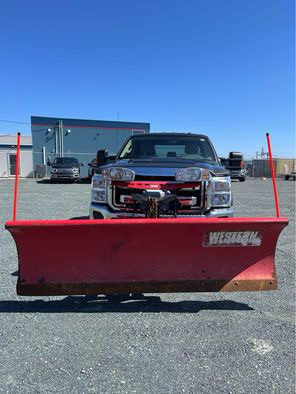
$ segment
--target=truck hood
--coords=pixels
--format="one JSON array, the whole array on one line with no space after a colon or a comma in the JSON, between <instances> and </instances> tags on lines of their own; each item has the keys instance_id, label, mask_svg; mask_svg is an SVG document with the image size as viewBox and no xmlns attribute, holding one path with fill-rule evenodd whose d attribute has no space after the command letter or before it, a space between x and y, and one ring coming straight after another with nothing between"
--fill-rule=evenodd
<instances>
[{"instance_id":1,"label":"truck hood","mask_svg":"<svg viewBox=\"0 0 296 394\"><path fill-rule=\"evenodd\" d=\"M70 169L79 168L79 167L75 165L63 164L58 164L56 165L52 165L52 168L59 169Z\"/></svg>"},{"instance_id":2,"label":"truck hood","mask_svg":"<svg viewBox=\"0 0 296 394\"><path fill-rule=\"evenodd\" d=\"M128 159L116 160L111 164L100 167L99 170L105 168L120 167L129 168L133 170L137 175L162 176L174 176L177 168L197 167L207 169L215 176L225 176L229 175L229 171L223 166L215 162L198 161L185 159L173 159L145 158L136 158L132 159Z\"/></svg>"}]
</instances>

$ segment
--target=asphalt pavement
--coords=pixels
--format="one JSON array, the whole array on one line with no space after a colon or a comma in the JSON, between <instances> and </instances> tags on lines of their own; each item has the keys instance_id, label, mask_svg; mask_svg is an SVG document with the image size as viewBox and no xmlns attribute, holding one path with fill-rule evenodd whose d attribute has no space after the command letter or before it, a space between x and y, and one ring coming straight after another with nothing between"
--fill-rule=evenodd
<instances>
[{"instance_id":1,"label":"asphalt pavement","mask_svg":"<svg viewBox=\"0 0 296 394\"><path fill-rule=\"evenodd\" d=\"M4 221L11 219L13 180L0 180L0 392L7 393L253 393L295 393L295 181L277 180L281 215L289 218L289 226L282 232L277 246L276 263L279 286L278 290L269 292L224 293L151 294L139 299L120 303L108 302L102 297L97 300L86 302L84 297L18 297L15 292L17 264L17 256L14 241L4 227ZM20 180L17 219L61 219L88 215L90 184L52 184L30 180ZM274 210L271 180L247 179L245 183L233 182L235 216L274 216Z\"/></svg>"}]
</instances>

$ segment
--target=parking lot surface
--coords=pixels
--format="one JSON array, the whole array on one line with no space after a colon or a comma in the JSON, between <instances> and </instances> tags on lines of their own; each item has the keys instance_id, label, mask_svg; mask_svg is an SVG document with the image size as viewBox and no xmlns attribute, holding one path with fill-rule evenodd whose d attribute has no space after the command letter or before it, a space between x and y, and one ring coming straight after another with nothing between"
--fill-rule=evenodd
<instances>
[{"instance_id":1,"label":"parking lot surface","mask_svg":"<svg viewBox=\"0 0 296 394\"><path fill-rule=\"evenodd\" d=\"M277 246L276 261L279 289L271 292L222 293L150 294L141 299L120 303L107 302L104 298L88 302L82 297L18 297L15 290L17 265L17 254L13 239L4 228L4 222L11 219L13 182L9 180L1 180L0 186L0 392L17 393L44 393L59 392L86 393L90 392L119 393L295 393L295 273L294 269L295 239L295 181L277 180L281 215L289 218L289 226L282 232ZM90 184L54 184L32 180L20 180L17 219L61 219L88 215ZM274 210L271 180L247 179L245 183L233 182L235 216L274 216Z\"/></svg>"}]
</instances>

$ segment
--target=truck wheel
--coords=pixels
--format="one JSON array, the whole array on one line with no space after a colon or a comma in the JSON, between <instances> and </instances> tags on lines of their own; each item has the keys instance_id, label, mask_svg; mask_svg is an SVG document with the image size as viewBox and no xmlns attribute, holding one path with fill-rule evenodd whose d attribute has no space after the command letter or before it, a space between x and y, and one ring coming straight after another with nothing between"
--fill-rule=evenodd
<instances>
[{"instance_id":1,"label":"truck wheel","mask_svg":"<svg viewBox=\"0 0 296 394\"><path fill-rule=\"evenodd\" d=\"M104 217L100 212L94 211L93 214L93 219L96 220L100 220L104 219Z\"/></svg>"},{"instance_id":2,"label":"truck wheel","mask_svg":"<svg viewBox=\"0 0 296 394\"><path fill-rule=\"evenodd\" d=\"M285 180L289 180L290 176L289 175L285 175Z\"/></svg>"},{"instance_id":3,"label":"truck wheel","mask_svg":"<svg viewBox=\"0 0 296 394\"><path fill-rule=\"evenodd\" d=\"M245 180L245 178L240 177L239 180L240 182L244 182Z\"/></svg>"}]
</instances>

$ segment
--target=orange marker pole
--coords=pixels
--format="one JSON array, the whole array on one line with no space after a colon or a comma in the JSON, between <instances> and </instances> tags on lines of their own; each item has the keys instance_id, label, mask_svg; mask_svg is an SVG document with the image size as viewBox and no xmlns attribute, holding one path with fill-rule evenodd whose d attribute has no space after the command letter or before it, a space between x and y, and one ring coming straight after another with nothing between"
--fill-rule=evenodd
<instances>
[{"instance_id":1,"label":"orange marker pole","mask_svg":"<svg viewBox=\"0 0 296 394\"><path fill-rule=\"evenodd\" d=\"M280 216L279 208L278 203L277 193L275 177L274 168L273 164L271 148L270 144L269 133L266 133L267 142L269 157L269 161L271 173L272 180L273 186L274 200L276 213L276 217L279 218Z\"/></svg>"},{"instance_id":2,"label":"orange marker pole","mask_svg":"<svg viewBox=\"0 0 296 394\"><path fill-rule=\"evenodd\" d=\"M17 197L18 179L19 158L20 152L20 132L18 132L17 135L17 143L16 162L16 168L14 186L13 205L13 216L12 220L15 221L16 221L16 211Z\"/></svg>"}]
</instances>

